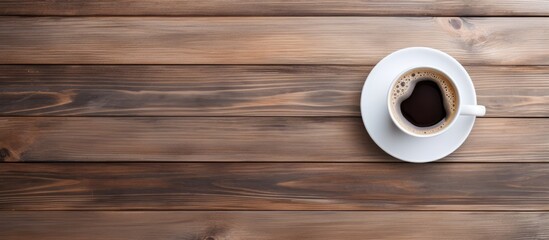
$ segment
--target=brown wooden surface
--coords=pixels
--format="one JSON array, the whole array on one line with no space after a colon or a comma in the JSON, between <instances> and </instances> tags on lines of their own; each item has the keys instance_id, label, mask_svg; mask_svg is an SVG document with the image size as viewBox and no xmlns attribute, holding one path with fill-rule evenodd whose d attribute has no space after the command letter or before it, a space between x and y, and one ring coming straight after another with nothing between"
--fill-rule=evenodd
<instances>
[{"instance_id":1,"label":"brown wooden surface","mask_svg":"<svg viewBox=\"0 0 549 240\"><path fill-rule=\"evenodd\" d=\"M382 162L393 161L393 158L383 152L369 137L360 118L332 118L320 117L316 118L280 117L220 117L212 118L202 117L182 118L160 117L113 117L103 118L59 117L0 117L0 148L4 161L194 161L228 161L247 162L251 161L334 162ZM541 118L488 118L478 119L470 136L464 145L441 162L549 162L549 119Z\"/></svg>"},{"instance_id":2,"label":"brown wooden surface","mask_svg":"<svg viewBox=\"0 0 549 240\"><path fill-rule=\"evenodd\" d=\"M225 16L229 15L266 16L341 15L403 15L407 16L412 15L423 16L427 15L440 16L479 16L549 16L549 2L542 0L486 0L474 1L452 0L413 0L409 1L387 0L371 0L367 1L355 0L344 0L340 1L326 0L300 0L286 1L264 0L260 1L250 0L229 1L223 0L210 0L206 1L184 0L98 0L91 1L81 0L57 0L53 1L33 0L1 0L0 5L0 15L63 15L67 16L98 15L123 15L204 16Z\"/></svg>"},{"instance_id":3,"label":"brown wooden surface","mask_svg":"<svg viewBox=\"0 0 549 240\"><path fill-rule=\"evenodd\" d=\"M207 116L360 116L359 102L361 89L372 66L293 65L270 65L264 66L242 65L237 66L217 65L198 66L182 65L116 65L112 66L92 65L0 65L0 114L6 116ZM524 66L466 66L475 84L479 103L487 106L487 117L549 117L549 66L528 67Z\"/></svg>"},{"instance_id":4,"label":"brown wooden surface","mask_svg":"<svg viewBox=\"0 0 549 240\"><path fill-rule=\"evenodd\" d=\"M173 239L196 240L254 239L549 239L549 89L549 2L544 0L416 0L408 1L354 0L240 1L140 0L53 0L0 0L0 239ZM407 164L392 158L376 146L366 132L359 114L359 94L370 69L383 57L397 49L414 46L434 47L447 52L463 64L473 79L479 103L487 106L487 118L478 119L469 138L458 150L435 164Z\"/></svg>"},{"instance_id":5,"label":"brown wooden surface","mask_svg":"<svg viewBox=\"0 0 549 240\"><path fill-rule=\"evenodd\" d=\"M29 164L9 163L0 168L0 210L201 210L205 209L216 210L508 210L549 211L549 164L539 163L509 164L502 163L494 164L423 164L389 163L131 163Z\"/></svg>"},{"instance_id":6,"label":"brown wooden surface","mask_svg":"<svg viewBox=\"0 0 549 240\"><path fill-rule=\"evenodd\" d=\"M433 47L446 52L465 64L504 65L549 65L549 55L546 50L549 43L549 35L546 30L549 23L549 18L513 17L500 18L412 17L209 17L145 17L72 17L68 18L50 17L32 18L10 17L0 17L0 46L8 46L0 48L0 64L374 64L389 53L401 48L415 46Z\"/></svg>"},{"instance_id":7,"label":"brown wooden surface","mask_svg":"<svg viewBox=\"0 0 549 240\"><path fill-rule=\"evenodd\" d=\"M223 239L259 239L263 240L298 239L330 240L337 239L416 239L420 240L429 239L549 239L549 213L521 212L510 213L474 212L327 212L218 212L214 211L202 212L198 211L188 212L72 212L0 212L0 239L41 239L45 240L82 239L180 239L184 240Z\"/></svg>"}]
</instances>

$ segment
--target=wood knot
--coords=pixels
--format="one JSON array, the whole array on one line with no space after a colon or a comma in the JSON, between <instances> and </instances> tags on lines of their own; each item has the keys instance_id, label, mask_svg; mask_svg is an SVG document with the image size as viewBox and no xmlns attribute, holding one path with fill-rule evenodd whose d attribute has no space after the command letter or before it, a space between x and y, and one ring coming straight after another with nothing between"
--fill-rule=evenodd
<instances>
[{"instance_id":1,"label":"wood knot","mask_svg":"<svg viewBox=\"0 0 549 240\"><path fill-rule=\"evenodd\" d=\"M204 240L215 240L215 238L211 236L208 236L203 239Z\"/></svg>"},{"instance_id":2,"label":"wood knot","mask_svg":"<svg viewBox=\"0 0 549 240\"><path fill-rule=\"evenodd\" d=\"M462 21L458 19L454 18L448 20L449 24L455 29L457 30L461 28L462 26Z\"/></svg>"},{"instance_id":3,"label":"wood knot","mask_svg":"<svg viewBox=\"0 0 549 240\"><path fill-rule=\"evenodd\" d=\"M5 148L1 148L0 151L0 161L4 161L6 158L10 156L10 154L9 150Z\"/></svg>"}]
</instances>

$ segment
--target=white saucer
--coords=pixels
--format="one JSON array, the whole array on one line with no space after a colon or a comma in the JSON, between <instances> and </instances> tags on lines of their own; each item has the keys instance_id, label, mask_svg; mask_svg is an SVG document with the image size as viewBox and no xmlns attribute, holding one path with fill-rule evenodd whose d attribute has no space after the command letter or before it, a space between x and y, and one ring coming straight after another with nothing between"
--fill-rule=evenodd
<instances>
[{"instance_id":1,"label":"white saucer","mask_svg":"<svg viewBox=\"0 0 549 240\"><path fill-rule=\"evenodd\" d=\"M456 86L459 90L462 104L476 105L476 95L472 81L463 66L456 60L447 54L435 49L420 47L414 47L399 50L383 58L373 69L368 76L363 88L361 98L361 114L368 133L375 143L386 152L394 157L405 161L419 163L434 161L444 157L456 150L465 140L469 134L475 122L475 116L459 116L454 125L444 133L433 137L420 138L407 135L396 127L390 118L387 106L387 94L391 83L401 72L414 67L419 67L427 65L434 67L444 72L455 81Z\"/></svg>"}]
</instances>

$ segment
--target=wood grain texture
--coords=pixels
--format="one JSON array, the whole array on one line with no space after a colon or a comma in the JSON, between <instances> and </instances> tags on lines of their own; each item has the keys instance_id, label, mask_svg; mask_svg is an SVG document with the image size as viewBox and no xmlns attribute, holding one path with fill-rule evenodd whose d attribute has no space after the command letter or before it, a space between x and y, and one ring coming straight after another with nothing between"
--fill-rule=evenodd
<instances>
[{"instance_id":1,"label":"wood grain texture","mask_svg":"<svg viewBox=\"0 0 549 240\"><path fill-rule=\"evenodd\" d=\"M372 66L282 65L268 66L246 65L137 65L0 65L0 115L9 116L360 116L359 102L362 86ZM478 102L487 106L487 117L549 117L549 66L528 67L466 66L477 89Z\"/></svg>"},{"instance_id":2,"label":"wood grain texture","mask_svg":"<svg viewBox=\"0 0 549 240\"><path fill-rule=\"evenodd\" d=\"M217 18L197 17L149 17L145 18L131 17L74 17L70 18L48 17L0 17L0 64L358 64L373 65L383 57L397 49L414 46L433 47L446 52L466 64L501 65L549 65L549 56L546 52L549 40L546 28L549 24L549 18L464 18L442 17L433 18L419 17L257 17L221 17Z\"/></svg>"},{"instance_id":3,"label":"wood grain texture","mask_svg":"<svg viewBox=\"0 0 549 240\"><path fill-rule=\"evenodd\" d=\"M327 212L304 212L300 211L286 212L217 212L213 211L171 212L112 212L108 211L94 212L79 211L63 212L53 212L0 212L0 237L5 240L28 239L58 240L69 239L110 239L114 240L131 239L178 239L182 240L249 239L269 240L282 239L313 239L318 240L349 239L471 239L549 239L549 213L527 212L504 213L500 212Z\"/></svg>"},{"instance_id":4,"label":"wood grain texture","mask_svg":"<svg viewBox=\"0 0 549 240\"><path fill-rule=\"evenodd\" d=\"M198 1L188 0L96 0L92 1L78 0L58 0L54 1L32 0L1 0L0 5L0 15L29 15L33 16L48 15L79 16L85 15L89 16L100 15L129 15L181 16L293 16L312 15L316 16L331 15L352 15L356 16L375 15L399 15L408 16L412 15L421 16L431 15L438 16L450 16L454 15L465 16L511 16L515 15L526 16L549 16L549 2L541 0L485 0L472 2L461 0L414 0L410 1L384 0L370 0L366 1L356 0L333 1L327 0L302 0L286 1L264 0L260 1L248 0L229 1L219 0Z\"/></svg>"},{"instance_id":5,"label":"wood grain texture","mask_svg":"<svg viewBox=\"0 0 549 240\"><path fill-rule=\"evenodd\" d=\"M238 117L218 118L170 118L154 117L134 118L28 117L0 118L0 155L2 161L76 161L214 161L218 162L229 161L244 162L248 161L365 162L386 162L395 160L377 147L368 135L360 118ZM549 119L542 118L524 119L511 119L487 118L478 120L469 138L462 147L442 161L457 162L549 162L549 133L544 130L549 128Z\"/></svg>"},{"instance_id":6,"label":"wood grain texture","mask_svg":"<svg viewBox=\"0 0 549 240\"><path fill-rule=\"evenodd\" d=\"M34 163L2 163L0 170L0 210L215 210L509 210L549 211L549 165L540 163L512 164L508 163L476 164L467 163L439 164L376 163L130 163L84 163L76 164Z\"/></svg>"}]
</instances>

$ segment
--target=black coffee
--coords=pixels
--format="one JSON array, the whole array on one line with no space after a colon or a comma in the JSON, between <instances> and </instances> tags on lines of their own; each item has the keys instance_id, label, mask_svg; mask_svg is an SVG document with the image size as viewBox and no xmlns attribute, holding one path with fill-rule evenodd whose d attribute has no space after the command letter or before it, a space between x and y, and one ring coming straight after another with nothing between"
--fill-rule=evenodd
<instances>
[{"instance_id":1,"label":"black coffee","mask_svg":"<svg viewBox=\"0 0 549 240\"><path fill-rule=\"evenodd\" d=\"M427 135L434 134L445 129L448 125L447 124L455 119L457 111L457 105L459 101L457 93L451 80L444 74L436 70L428 68L417 68L408 71L398 77L392 85L389 94L389 111L397 125L409 132L420 135Z\"/></svg>"},{"instance_id":2,"label":"black coffee","mask_svg":"<svg viewBox=\"0 0 549 240\"><path fill-rule=\"evenodd\" d=\"M435 125L444 119L447 115L444 104L443 94L437 83L430 79L425 79L417 82L410 96L401 103L400 107L402 114L409 122L418 127L429 127Z\"/></svg>"}]
</instances>

